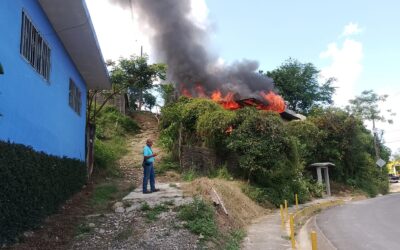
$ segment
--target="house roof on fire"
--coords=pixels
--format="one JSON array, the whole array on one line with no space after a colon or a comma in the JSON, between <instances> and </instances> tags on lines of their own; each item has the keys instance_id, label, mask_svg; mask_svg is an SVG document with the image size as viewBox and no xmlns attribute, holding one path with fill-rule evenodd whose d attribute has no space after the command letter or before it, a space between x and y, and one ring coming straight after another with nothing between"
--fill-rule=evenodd
<instances>
[{"instance_id":1,"label":"house roof on fire","mask_svg":"<svg viewBox=\"0 0 400 250\"><path fill-rule=\"evenodd\" d=\"M57 34L86 83L89 89L107 89L111 88L111 83L92 23L90 17L87 7L83 0L38 0L41 6Z\"/></svg>"},{"instance_id":2,"label":"house roof on fire","mask_svg":"<svg viewBox=\"0 0 400 250\"><path fill-rule=\"evenodd\" d=\"M281 113L280 114L282 118L290 121L293 120L306 120L306 117L304 115L298 114L293 111L289 109L285 109L285 111Z\"/></svg>"}]
</instances>

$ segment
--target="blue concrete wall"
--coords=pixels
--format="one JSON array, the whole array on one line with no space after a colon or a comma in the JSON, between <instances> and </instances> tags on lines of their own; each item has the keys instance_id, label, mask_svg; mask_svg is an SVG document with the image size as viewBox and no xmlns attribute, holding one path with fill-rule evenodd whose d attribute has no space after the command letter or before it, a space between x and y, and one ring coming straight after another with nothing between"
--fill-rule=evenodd
<instances>
[{"instance_id":1,"label":"blue concrete wall","mask_svg":"<svg viewBox=\"0 0 400 250\"><path fill-rule=\"evenodd\" d=\"M86 85L53 29L45 14L36 0L0 0L0 62L3 66L5 74L0 76L0 140L15 142L31 146L36 150L45 152L52 155L68 157L85 160L85 133ZM20 45L22 10L30 17L33 23L49 46L51 50L51 66L49 82L45 80L23 57L20 53ZM82 108L80 117L69 105L69 81L70 77L82 92Z\"/></svg>"}]
</instances>

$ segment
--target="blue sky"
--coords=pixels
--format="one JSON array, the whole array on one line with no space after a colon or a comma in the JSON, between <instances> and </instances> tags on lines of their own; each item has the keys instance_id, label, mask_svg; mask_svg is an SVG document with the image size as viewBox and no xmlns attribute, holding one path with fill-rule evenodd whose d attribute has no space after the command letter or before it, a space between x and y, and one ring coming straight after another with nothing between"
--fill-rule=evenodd
<instances>
[{"instance_id":1,"label":"blue sky","mask_svg":"<svg viewBox=\"0 0 400 250\"><path fill-rule=\"evenodd\" d=\"M376 88L377 84L391 85L396 84L400 85L396 70L398 66L397 62L400 57L400 2L396 1L293 1L286 0L276 1L249 0L244 6L243 1L233 0L228 2L207 0L210 19L216 26L214 41L222 58L231 61L245 57L257 59L264 70L274 69L286 59L292 57L305 62L311 62L320 68L330 65L330 60L320 58L320 53L327 49L328 44L334 42L341 44L345 38L340 36L345 26L352 22L358 24L362 31L358 34L350 37L363 45L362 73L357 84L357 92L370 88Z\"/></svg>"},{"instance_id":2,"label":"blue sky","mask_svg":"<svg viewBox=\"0 0 400 250\"><path fill-rule=\"evenodd\" d=\"M334 98L337 106L346 105L348 100L366 89L372 89L381 94L390 94L389 98L383 109L392 108L397 114L394 125L378 124L379 128L385 130L387 145L394 151L400 148L400 79L398 74L400 51L400 1L389 0L377 1L368 0L332 1L305 0L301 1L290 0L273 1L251 0L246 1L232 0L190 0L192 4L192 15L194 21L210 28L210 49L217 54L224 63L229 63L246 58L259 61L261 69L265 71L274 69L290 57L297 59L305 63L311 62L321 70L321 76L338 78L337 84L338 90ZM86 0L88 5L103 53L106 59L116 59L120 56L127 56L140 53L140 46L144 45L144 51L152 57L152 51L148 27L138 18L134 10L123 10L105 0Z\"/></svg>"}]
</instances>

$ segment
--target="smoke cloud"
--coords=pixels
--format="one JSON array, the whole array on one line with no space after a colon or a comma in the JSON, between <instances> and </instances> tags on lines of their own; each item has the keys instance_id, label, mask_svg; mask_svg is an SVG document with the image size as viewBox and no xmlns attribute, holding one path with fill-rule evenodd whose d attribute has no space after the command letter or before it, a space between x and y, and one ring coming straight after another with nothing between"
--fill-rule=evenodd
<instances>
[{"instance_id":1,"label":"smoke cloud","mask_svg":"<svg viewBox=\"0 0 400 250\"><path fill-rule=\"evenodd\" d=\"M199 27L190 19L189 14L191 10L190 0L109 0L112 2L120 5L125 8L131 8L131 4L133 5L134 13L139 16L139 20L145 21L154 30L154 36L150 37L156 53L156 58L168 64L168 79L176 83L178 91L185 89L190 92L193 96L197 96L199 85L203 88L207 95L210 95L212 91L219 90L223 93L230 91L240 94L241 98L254 97L259 97L259 91L269 91L273 89L273 84L272 79L261 75L257 72L259 65L257 61L245 60L228 65L217 65L218 57L209 52L209 47L208 30Z\"/></svg>"}]
</instances>

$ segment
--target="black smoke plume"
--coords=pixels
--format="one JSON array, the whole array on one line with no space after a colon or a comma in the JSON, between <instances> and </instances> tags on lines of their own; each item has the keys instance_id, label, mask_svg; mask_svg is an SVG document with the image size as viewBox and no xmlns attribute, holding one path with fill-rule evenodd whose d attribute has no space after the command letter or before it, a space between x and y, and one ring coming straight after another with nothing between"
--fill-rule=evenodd
<instances>
[{"instance_id":1,"label":"black smoke plume","mask_svg":"<svg viewBox=\"0 0 400 250\"><path fill-rule=\"evenodd\" d=\"M168 79L176 83L177 89L181 91L185 89L190 92L192 96L197 96L199 85L203 88L208 96L213 91L218 89L223 93L230 91L235 93L239 93L241 97L259 97L259 91L269 91L273 89L273 84L272 79L261 75L257 72L259 65L257 61L245 60L228 65L217 65L217 56L209 53L208 30L199 27L190 19L189 14L191 10L190 0L110 0L111 2L116 3L126 8L133 8L135 15L139 15L139 20L146 22L154 30L155 34L151 39L158 59L164 61L168 66Z\"/></svg>"}]
</instances>

